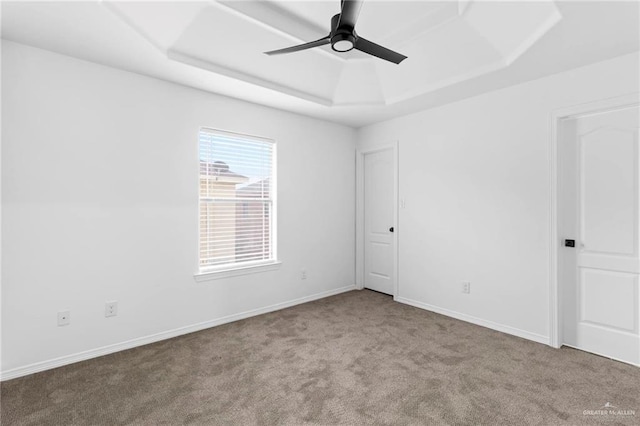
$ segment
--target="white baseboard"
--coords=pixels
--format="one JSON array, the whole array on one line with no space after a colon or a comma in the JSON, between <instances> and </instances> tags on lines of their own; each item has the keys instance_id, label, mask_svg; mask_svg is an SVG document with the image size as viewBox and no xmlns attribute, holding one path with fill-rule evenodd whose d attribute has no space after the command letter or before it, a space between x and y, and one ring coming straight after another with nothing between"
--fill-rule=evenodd
<instances>
[{"instance_id":1,"label":"white baseboard","mask_svg":"<svg viewBox=\"0 0 640 426\"><path fill-rule=\"evenodd\" d=\"M573 345L565 344L567 343L563 343L559 346L561 347L563 346L568 347L577 350L585 352L585 351L593 354L619 362L637 367L640 367L640 364L614 357L598 352L586 351L586 350Z\"/></svg>"},{"instance_id":2,"label":"white baseboard","mask_svg":"<svg viewBox=\"0 0 640 426\"><path fill-rule=\"evenodd\" d=\"M78 362L125 350L164 340L247 318L283 309L356 289L355 285L351 285L284 302L207 321L162 332L94 349L35 363L1 372L0 381L4 381L51 369Z\"/></svg>"},{"instance_id":3,"label":"white baseboard","mask_svg":"<svg viewBox=\"0 0 640 426\"><path fill-rule=\"evenodd\" d=\"M400 297L396 297L395 300L400 303L406 304L450 317L481 326L512 335L544 344L549 344L549 337L530 332L509 326L497 323L454 311L406 298Z\"/></svg>"}]
</instances>

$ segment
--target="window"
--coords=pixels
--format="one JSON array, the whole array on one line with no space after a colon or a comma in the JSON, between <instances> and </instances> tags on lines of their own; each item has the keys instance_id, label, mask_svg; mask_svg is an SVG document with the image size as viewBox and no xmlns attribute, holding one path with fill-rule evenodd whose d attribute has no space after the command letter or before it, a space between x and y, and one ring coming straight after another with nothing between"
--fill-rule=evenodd
<instances>
[{"instance_id":1,"label":"window","mask_svg":"<svg viewBox=\"0 0 640 426\"><path fill-rule=\"evenodd\" d=\"M274 225L275 221L275 176L274 172L275 142L255 137L201 128L199 135L199 268L201 273L232 269L275 262L276 258Z\"/></svg>"}]
</instances>

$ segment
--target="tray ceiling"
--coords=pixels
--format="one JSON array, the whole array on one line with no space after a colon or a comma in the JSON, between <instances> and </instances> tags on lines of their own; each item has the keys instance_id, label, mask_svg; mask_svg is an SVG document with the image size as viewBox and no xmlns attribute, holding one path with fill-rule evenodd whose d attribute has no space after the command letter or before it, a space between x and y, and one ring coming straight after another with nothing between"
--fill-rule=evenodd
<instances>
[{"instance_id":1,"label":"tray ceiling","mask_svg":"<svg viewBox=\"0 0 640 426\"><path fill-rule=\"evenodd\" d=\"M339 1L316 2L235 1L162 3L150 2L103 2L106 6L128 25L151 42L170 59L326 106L356 105L390 105L471 78L506 67L521 55L563 18L552 0L516 3L510 2L427 1L391 2L369 1L364 3L357 25L358 33L371 40L407 55L408 59L398 66L356 51L337 53L328 46L276 57L265 56L262 52L321 38L328 35L330 18L339 11Z\"/></svg>"},{"instance_id":2,"label":"tray ceiling","mask_svg":"<svg viewBox=\"0 0 640 426\"><path fill-rule=\"evenodd\" d=\"M331 16L339 12L339 1L118 1L2 2L2 38L224 95L350 125L355 127L443 104L565 70L637 51L640 46L639 3L626 1L487 1L483 0L419 1L365 1L356 28L362 36L406 55L408 59L397 65L358 52L336 53L327 46L289 55L267 56L263 52L320 38L328 33Z\"/></svg>"}]
</instances>

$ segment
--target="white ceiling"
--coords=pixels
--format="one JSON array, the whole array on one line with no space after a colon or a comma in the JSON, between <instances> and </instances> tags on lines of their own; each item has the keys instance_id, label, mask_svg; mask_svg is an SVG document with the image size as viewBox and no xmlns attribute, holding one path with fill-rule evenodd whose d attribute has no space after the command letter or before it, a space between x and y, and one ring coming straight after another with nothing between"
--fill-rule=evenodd
<instances>
[{"instance_id":1,"label":"white ceiling","mask_svg":"<svg viewBox=\"0 0 640 426\"><path fill-rule=\"evenodd\" d=\"M266 56L262 52L317 39L328 34L330 17L339 12L339 0L320 1L80 2L2 2L2 38L213 92L357 127L624 54L640 49L640 2L555 1L549 0L504 2L473 0L437 1L365 1L356 27L359 34L408 56L399 66L358 52L336 53L327 46L288 55Z\"/></svg>"}]
</instances>

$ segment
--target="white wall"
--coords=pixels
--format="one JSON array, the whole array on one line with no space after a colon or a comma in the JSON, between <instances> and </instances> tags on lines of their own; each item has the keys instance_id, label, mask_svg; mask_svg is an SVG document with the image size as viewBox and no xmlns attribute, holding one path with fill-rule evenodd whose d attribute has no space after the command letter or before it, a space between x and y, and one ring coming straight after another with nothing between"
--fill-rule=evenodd
<instances>
[{"instance_id":1,"label":"white wall","mask_svg":"<svg viewBox=\"0 0 640 426\"><path fill-rule=\"evenodd\" d=\"M307 297L340 291L354 285L354 155L355 131L349 128L227 98L9 42L2 44L2 224L3 232L2 304L2 365L3 379L147 341L190 330L211 325L230 316ZM197 199L198 177L197 133L200 125L276 139L278 154L278 251L282 266L274 271L200 283L194 281L197 251ZM104 318L104 304L108 300L119 301L118 317ZM56 311L71 309L71 326L57 327ZM300 281L300 269L307 268L308 280Z\"/></svg>"},{"instance_id":2,"label":"white wall","mask_svg":"<svg viewBox=\"0 0 640 426\"><path fill-rule=\"evenodd\" d=\"M399 213L399 291L398 300L542 342L547 342L549 334L550 160L550 113L555 109L639 91L638 54L632 54L526 83L360 129L358 133L358 147L363 150L399 140L399 195L407 204ZM462 295L459 283L464 280L471 281L471 295Z\"/></svg>"}]
</instances>

